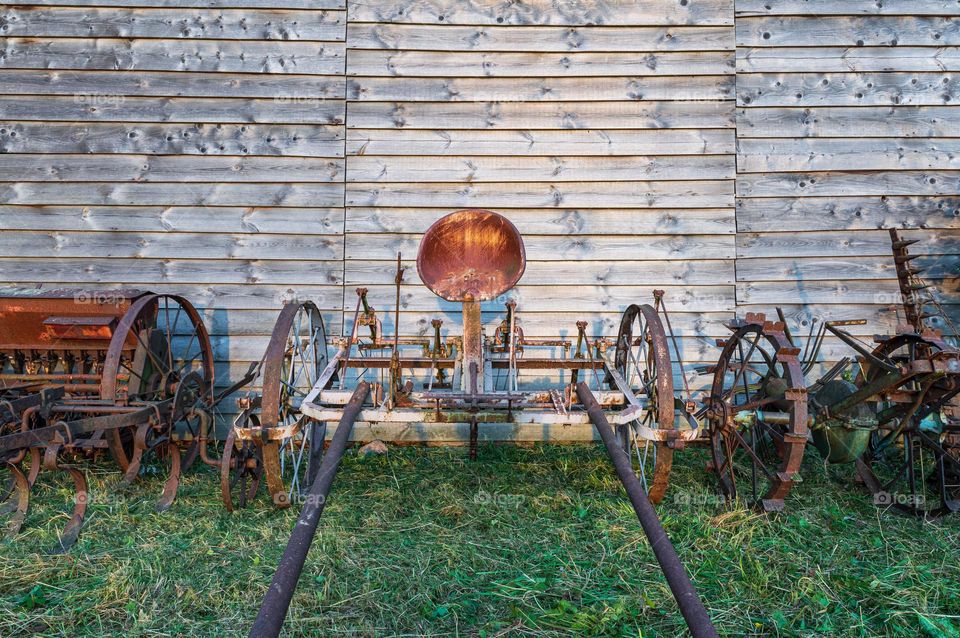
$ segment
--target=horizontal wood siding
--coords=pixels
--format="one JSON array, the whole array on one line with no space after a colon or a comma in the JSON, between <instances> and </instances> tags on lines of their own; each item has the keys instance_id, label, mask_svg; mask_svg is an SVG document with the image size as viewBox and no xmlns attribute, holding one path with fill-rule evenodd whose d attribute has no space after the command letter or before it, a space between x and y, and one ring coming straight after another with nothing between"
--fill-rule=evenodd
<instances>
[{"instance_id":1,"label":"horizontal wood siding","mask_svg":"<svg viewBox=\"0 0 960 638\"><path fill-rule=\"evenodd\" d=\"M0 64L0 286L87 287L131 286L184 295L200 308L214 339L218 386L226 385L261 356L281 305L288 299L313 299L320 305L332 331L340 332L343 271L343 238L346 11L342 1L226 0L199 3L185 0L74 0L0 7L3 37Z\"/></svg>"},{"instance_id":2,"label":"horizontal wood siding","mask_svg":"<svg viewBox=\"0 0 960 638\"><path fill-rule=\"evenodd\" d=\"M459 330L459 306L440 300L421 285L413 265L421 234L439 217L457 208L484 207L506 214L524 235L529 266L520 284L503 298L483 305L489 335L507 298L516 299L528 335L575 336L577 319L588 320L590 335L615 336L622 310L631 303L650 303L654 288L663 288L691 360L701 360L713 336L722 334L718 319L734 312L734 44L732 0L639 0L577 3L428 0L348 1L347 74L345 308L352 308L355 285L367 285L374 307L392 310L395 261L399 251L407 268L401 299L401 333L422 334L430 330L431 312L439 312L450 330Z\"/></svg>"},{"instance_id":3,"label":"horizontal wood siding","mask_svg":"<svg viewBox=\"0 0 960 638\"><path fill-rule=\"evenodd\" d=\"M925 255L921 260L954 322L957 318L958 251L960 244L960 166L957 141L960 113L957 74L960 69L960 5L951 1L901 0L832 2L825 0L737 0L737 300L740 310L770 309L778 303L852 308L871 321L864 330L883 332L896 322L899 296L887 227L911 228L908 237L922 240L910 250Z\"/></svg>"},{"instance_id":4,"label":"horizontal wood siding","mask_svg":"<svg viewBox=\"0 0 960 638\"><path fill-rule=\"evenodd\" d=\"M219 384L237 377L262 354L279 308L286 299L313 299L322 307L332 337L350 328L357 286L366 286L389 334L395 330L393 278L398 251L407 270L401 294L400 333L424 335L437 315L454 335L460 330L459 308L425 290L413 266L420 237L433 221L457 208L486 207L508 215L524 235L529 266L519 286L505 297L483 305L487 334L497 327L506 298L516 299L527 335L573 337L577 320L586 320L592 336L614 336L626 305L651 301L653 289L663 289L687 369L714 361L725 320L735 313L783 308L794 335L806 335L817 319L868 319L852 330L863 337L895 329L898 294L886 228L906 227L946 309L960 310L960 5L954 0L590 0L582 2L473 0L40 0L30 5L0 5L0 286L131 286L184 294L200 306L214 339ZM491 436L507 438L590 438L589 427L556 433L503 427ZM365 429L359 436L426 438L424 430ZM829 339L822 350L828 359L845 354L844 346ZM452 424L433 438L463 438L463 428ZM703 388L710 375L692 377L693 388Z\"/></svg>"}]
</instances>

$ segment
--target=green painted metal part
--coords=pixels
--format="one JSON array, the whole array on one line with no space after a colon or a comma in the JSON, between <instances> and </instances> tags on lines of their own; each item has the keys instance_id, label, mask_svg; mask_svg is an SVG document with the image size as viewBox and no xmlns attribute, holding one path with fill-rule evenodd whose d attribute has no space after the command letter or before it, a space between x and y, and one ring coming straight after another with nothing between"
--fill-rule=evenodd
<instances>
[{"instance_id":1,"label":"green painted metal part","mask_svg":"<svg viewBox=\"0 0 960 638\"><path fill-rule=\"evenodd\" d=\"M851 463L863 455L868 445L873 428L853 426L843 423L827 423L813 431L813 443L830 464Z\"/></svg>"},{"instance_id":2,"label":"green painted metal part","mask_svg":"<svg viewBox=\"0 0 960 638\"><path fill-rule=\"evenodd\" d=\"M855 462L865 451L870 439L870 434L877 428L876 416L870 405L861 404L846 412L842 417L829 418L815 423L812 428L813 442L823 457L830 463L834 464ZM848 381L837 379L828 382L814 395L815 405L826 406L832 405L855 393L859 389L856 385Z\"/></svg>"}]
</instances>

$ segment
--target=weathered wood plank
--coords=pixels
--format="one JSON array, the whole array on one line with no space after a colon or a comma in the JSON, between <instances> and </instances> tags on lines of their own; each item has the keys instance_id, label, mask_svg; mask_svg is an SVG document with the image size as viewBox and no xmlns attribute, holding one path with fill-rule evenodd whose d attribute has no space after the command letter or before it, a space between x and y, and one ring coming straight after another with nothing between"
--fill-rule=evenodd
<instances>
[{"instance_id":1,"label":"weathered wood plank","mask_svg":"<svg viewBox=\"0 0 960 638\"><path fill-rule=\"evenodd\" d=\"M831 304L840 302L848 304L873 304L894 308L901 307L902 300L897 282L891 281L848 281L840 282L822 281L742 282L737 284L737 298L741 306L747 304L763 304L771 309L778 304ZM960 299L955 292L936 291L941 303L950 304L960 303Z\"/></svg>"},{"instance_id":2,"label":"weathered wood plank","mask_svg":"<svg viewBox=\"0 0 960 638\"><path fill-rule=\"evenodd\" d=\"M531 258L527 263L521 282L525 285L633 285L640 283L651 285L713 285L734 283L734 260L716 260L702 259L683 261L641 261L626 259L614 261L538 261ZM351 261L346 262L345 285L381 285L393 283L396 273L396 261ZM414 261L405 261L405 283L422 285ZM565 238L555 238L558 249L565 249L569 244Z\"/></svg>"},{"instance_id":3,"label":"weathered wood plank","mask_svg":"<svg viewBox=\"0 0 960 638\"><path fill-rule=\"evenodd\" d=\"M596 260L607 263L619 260L640 260L649 261L695 259L731 259L734 255L734 238L730 236L698 235L654 236L535 236L524 237L527 260L532 261ZM416 255L421 235L395 233L390 235L356 234L350 236L346 246L345 259L362 261L395 259L398 252L411 258Z\"/></svg>"},{"instance_id":4,"label":"weathered wood plank","mask_svg":"<svg viewBox=\"0 0 960 638\"><path fill-rule=\"evenodd\" d=\"M102 181L108 175L113 181L158 182L336 182L343 180L344 160L295 157L261 157L199 156L91 154L77 155L53 154L18 154L2 153L0 157L0 181L51 181L55 182Z\"/></svg>"},{"instance_id":5,"label":"weathered wood plank","mask_svg":"<svg viewBox=\"0 0 960 638\"><path fill-rule=\"evenodd\" d=\"M802 17L763 17L738 19L736 23L736 46L751 47L833 46L960 46L960 26L952 17L912 16L884 17L838 17L827 20L817 16L806 14Z\"/></svg>"},{"instance_id":6,"label":"weathered wood plank","mask_svg":"<svg viewBox=\"0 0 960 638\"><path fill-rule=\"evenodd\" d=\"M324 157L332 158L343 157L343 127L316 125L288 125L103 123L0 122L0 153L130 153L200 155L240 155Z\"/></svg>"},{"instance_id":7,"label":"weathered wood plank","mask_svg":"<svg viewBox=\"0 0 960 638\"><path fill-rule=\"evenodd\" d=\"M814 197L868 195L886 196L943 195L954 195L960 192L960 172L948 171L900 171L867 173L847 172L789 173L743 174L736 180L737 194L744 197L786 197L797 196Z\"/></svg>"},{"instance_id":8,"label":"weathered wood plank","mask_svg":"<svg viewBox=\"0 0 960 638\"><path fill-rule=\"evenodd\" d=\"M768 173L764 174L746 173L737 178L737 194L742 197L789 197L793 196L812 197L867 195L893 196L898 195L952 195L960 191L960 173L951 171L907 171L875 173L838 172L828 173Z\"/></svg>"},{"instance_id":9,"label":"weathered wood plank","mask_svg":"<svg viewBox=\"0 0 960 638\"><path fill-rule=\"evenodd\" d=\"M741 172L802 171L838 171L933 170L960 169L960 138L937 139L842 138L814 139L774 138L761 140L743 139L738 140L737 170Z\"/></svg>"},{"instance_id":10,"label":"weathered wood plank","mask_svg":"<svg viewBox=\"0 0 960 638\"><path fill-rule=\"evenodd\" d=\"M346 147L347 155L381 155L385 156L434 155L609 156L615 155L694 154L722 154L735 152L733 131L720 129L646 130L546 130L496 131L348 129Z\"/></svg>"},{"instance_id":11,"label":"weathered wood plank","mask_svg":"<svg viewBox=\"0 0 960 638\"><path fill-rule=\"evenodd\" d=\"M294 11L246 9L204 9L182 6L175 8L100 8L16 6L9 5L0 12L0 28L6 36L41 37L191 38L207 39L344 41L346 13L338 10Z\"/></svg>"},{"instance_id":12,"label":"weathered wood plank","mask_svg":"<svg viewBox=\"0 0 960 638\"><path fill-rule=\"evenodd\" d=\"M642 102L638 101L608 102L542 102L528 103L506 102L352 102L348 105L349 117L348 128L425 129L604 129L608 130L627 129L732 128L734 124L734 109L729 101L695 102L662 101L656 102Z\"/></svg>"},{"instance_id":13,"label":"weathered wood plank","mask_svg":"<svg viewBox=\"0 0 960 638\"><path fill-rule=\"evenodd\" d=\"M839 254L834 257L800 257L738 258L736 265L736 278L740 282L761 281L788 281L885 280L897 278L893 255L862 257L852 253L848 255ZM922 276L929 280L940 280L946 277L955 277L960 267L960 254L921 256L910 264L915 267L927 269Z\"/></svg>"},{"instance_id":14,"label":"weathered wood plank","mask_svg":"<svg viewBox=\"0 0 960 638\"><path fill-rule=\"evenodd\" d=\"M444 25L511 25L516 26L549 25L571 26L592 25L728 25L733 23L733 0L696 0L679 5L671 0L612 0L605 2L556 2L552 0L527 0L521 3L486 0L466 3L452 0L349 0L350 21L382 23L414 23Z\"/></svg>"},{"instance_id":15,"label":"weathered wood plank","mask_svg":"<svg viewBox=\"0 0 960 638\"><path fill-rule=\"evenodd\" d=\"M170 71L337 75L345 72L345 46L341 43L306 43L294 41L246 41L210 40L183 41L151 39L8 38L0 59L0 68L15 69L62 69L140 71Z\"/></svg>"},{"instance_id":16,"label":"weathered wood plank","mask_svg":"<svg viewBox=\"0 0 960 638\"><path fill-rule=\"evenodd\" d=\"M403 101L499 101L504 102L602 100L717 100L732 99L734 95L734 77L721 75L686 77L635 76L611 78L459 78L417 78L375 77L351 78L347 80L347 96L348 100Z\"/></svg>"},{"instance_id":17,"label":"weathered wood plank","mask_svg":"<svg viewBox=\"0 0 960 638\"><path fill-rule=\"evenodd\" d=\"M931 72L960 70L960 47L854 47L743 48L737 50L736 67L738 72L747 73L829 72Z\"/></svg>"},{"instance_id":18,"label":"weathered wood plank","mask_svg":"<svg viewBox=\"0 0 960 638\"><path fill-rule=\"evenodd\" d=\"M927 138L953 137L960 128L960 110L953 106L887 106L883 107L769 108L745 108L737 110L738 136L743 137L921 137Z\"/></svg>"},{"instance_id":19,"label":"weathered wood plank","mask_svg":"<svg viewBox=\"0 0 960 638\"><path fill-rule=\"evenodd\" d=\"M870 337L877 334L892 334L903 317L898 318L892 305L869 305L847 304L831 299L827 304L811 304L805 305L777 304L783 309L787 323L795 337L806 339L811 327L820 321L865 320L867 324L847 327L851 334ZM526 335L540 337L557 337L563 332L568 337L577 320L588 321L588 335L616 335L623 313L619 310L600 312L590 309L580 312L519 312L518 317ZM671 323L677 335L718 338L729 337L730 331L724 326L734 315L732 311L710 312L693 312L678 310L674 307L673 300L669 295L665 298L670 312ZM427 335L432 334L431 320L438 317L434 312L402 311L400 315L401 332L405 334ZM482 320L490 335L504 318L504 307L482 313ZM442 316L444 333L456 333L461 325L459 312L451 311ZM741 306L736 312L740 317L747 312L765 312L770 319L776 317L775 307ZM388 334L393 333L392 312L382 312L382 317ZM233 313L219 313L230 317L231 325L243 329L239 322L232 319ZM352 314L348 313L345 321L348 332L352 324ZM651 298L638 298L631 303L651 303ZM960 311L960 306L948 307L948 312Z\"/></svg>"},{"instance_id":20,"label":"weathered wood plank","mask_svg":"<svg viewBox=\"0 0 960 638\"><path fill-rule=\"evenodd\" d=\"M190 0L190 8L229 8L300 9L346 9L346 0ZM183 6L183 0L33 0L30 5L47 7L56 6L79 7L83 6L106 7L143 7L178 8Z\"/></svg>"},{"instance_id":21,"label":"weathered wood plank","mask_svg":"<svg viewBox=\"0 0 960 638\"><path fill-rule=\"evenodd\" d=\"M327 267L335 271L343 269L337 261L343 257L343 244L340 239L332 236L252 234L232 235L217 233L135 233L101 232L74 233L69 232L4 231L0 236L0 257L89 257L93 255L103 258L186 258L223 259L280 259L329 260ZM317 270L317 280L325 283L330 278Z\"/></svg>"},{"instance_id":22,"label":"weathered wood plank","mask_svg":"<svg viewBox=\"0 0 960 638\"><path fill-rule=\"evenodd\" d=\"M343 231L344 212L341 207L319 208L219 207L107 206L0 206L0 230L115 231L178 232L257 233L281 233L308 232L312 235L341 235Z\"/></svg>"},{"instance_id":23,"label":"weathered wood plank","mask_svg":"<svg viewBox=\"0 0 960 638\"><path fill-rule=\"evenodd\" d=\"M954 0L884 0L880 3L876 0L845 0L841 3L834 0L736 0L736 17L744 17L754 15L816 15L820 16L837 15L901 15L905 16L926 15L943 16L960 15L960 9Z\"/></svg>"},{"instance_id":24,"label":"weathered wood plank","mask_svg":"<svg viewBox=\"0 0 960 638\"><path fill-rule=\"evenodd\" d=\"M732 234L736 232L734 213L731 209L672 209L648 210L626 209L503 209L497 209L510 219L524 236L540 235L627 235ZM423 233L436 220L449 213L449 209L409 208L374 208L352 207L347 211L346 233Z\"/></svg>"},{"instance_id":25,"label":"weathered wood plank","mask_svg":"<svg viewBox=\"0 0 960 638\"><path fill-rule=\"evenodd\" d=\"M147 205L182 206L265 206L330 207L343 204L343 183L310 183L288 184L256 183L174 183L160 182L146 183L82 182L59 183L47 182L0 182L0 200L7 204L34 205L59 205L124 206Z\"/></svg>"},{"instance_id":26,"label":"weathered wood plank","mask_svg":"<svg viewBox=\"0 0 960 638\"><path fill-rule=\"evenodd\" d=\"M207 325L222 326L216 331L220 334L234 334L227 326L233 326L238 311L245 313L255 312L257 317L267 318L256 330L246 329L243 334L269 334L284 303L297 299L313 301L323 313L325 321L331 319L331 324L339 329L342 297L342 288L338 286L283 286L248 284L240 285L225 284L221 286L152 283L149 290L155 293L176 294L186 297L202 314ZM50 289L75 286L60 286L54 281L37 284L20 282L3 287L4 293L15 294L27 293L41 288ZM121 287L123 281L110 282Z\"/></svg>"},{"instance_id":27,"label":"weathered wood plank","mask_svg":"<svg viewBox=\"0 0 960 638\"><path fill-rule=\"evenodd\" d=\"M787 325L794 337L806 341L811 334L811 328L816 329L821 321L838 321L863 320L868 322L864 325L853 325L846 328L851 334L869 337L878 334L893 334L898 324L903 322L889 306L854 304L846 304L843 299L833 299L824 304L776 304L783 310ZM761 312L771 319L776 317L776 306L762 306L740 304L737 310L737 315L742 316L749 312ZM706 334L714 331L713 327L705 327Z\"/></svg>"},{"instance_id":28,"label":"weathered wood plank","mask_svg":"<svg viewBox=\"0 0 960 638\"><path fill-rule=\"evenodd\" d=\"M399 444L423 444L430 446L465 445L470 439L470 424L453 423L431 424L401 424L357 422L350 434L350 441L357 444L378 440ZM541 425L533 426L529 424L485 424L479 431L477 440L482 442L493 441L520 443L539 441L551 442L582 443L599 441L599 437L592 425ZM333 435L328 430L328 437Z\"/></svg>"},{"instance_id":29,"label":"weathered wood plank","mask_svg":"<svg viewBox=\"0 0 960 638\"><path fill-rule=\"evenodd\" d=\"M833 230L855 230L892 228L960 229L960 197L890 197L884 195L877 197L857 197L758 199L742 198L737 200L737 224L739 232L775 232Z\"/></svg>"},{"instance_id":30,"label":"weathered wood plank","mask_svg":"<svg viewBox=\"0 0 960 638\"><path fill-rule=\"evenodd\" d=\"M659 180L702 180L733 179L735 171L734 158L729 155L686 156L546 157L501 156L497 157L466 157L432 156L401 157L351 156L348 161L348 182L465 182L469 183L496 182L586 181L601 178L604 182ZM0 164L0 179L3 174Z\"/></svg>"},{"instance_id":31,"label":"weathered wood plank","mask_svg":"<svg viewBox=\"0 0 960 638\"><path fill-rule=\"evenodd\" d=\"M255 310L234 309L228 310L212 307L198 307L199 312L210 334L227 337L234 336L257 336L270 335L277 320L281 305L277 305L275 309ZM339 335L341 330L342 314L339 310L322 309L321 313L328 336ZM181 317L177 322L178 330L182 333L187 333L190 329L185 320Z\"/></svg>"},{"instance_id":32,"label":"weathered wood plank","mask_svg":"<svg viewBox=\"0 0 960 638\"><path fill-rule=\"evenodd\" d=\"M319 240L316 254L301 260L271 260L274 250L264 251L263 259L247 259L232 257L228 259L145 258L35 257L26 258L14 257L0 258L0 281L18 282L26 278L88 286L121 282L125 285L137 285L148 289L156 283L177 284L202 284L213 285L230 284L319 285L342 285L342 261L329 261L330 247ZM92 246L99 246L101 242L93 242ZM121 237L119 243L127 240Z\"/></svg>"},{"instance_id":33,"label":"weathered wood plank","mask_svg":"<svg viewBox=\"0 0 960 638\"><path fill-rule=\"evenodd\" d=\"M911 105L918 106L951 104L960 99L960 81L948 73L798 73L787 76L780 74L741 74L737 76L737 100L739 106L857 106Z\"/></svg>"},{"instance_id":34,"label":"weathered wood plank","mask_svg":"<svg viewBox=\"0 0 960 638\"><path fill-rule=\"evenodd\" d=\"M501 301L482 302L482 307L489 310L502 310L504 301L509 297L516 300L521 312L548 312L563 308L565 312L581 312L622 311L626 306L639 300L648 300L652 298L654 286L578 286L574 289L556 285L550 286L528 286L520 285L512 289ZM669 287L661 286L671 298L671 309L680 312L715 312L732 311L734 304L733 286L703 286ZM460 311L462 304L445 301L422 286L401 286L401 304L402 309L441 312ZM393 285L380 286L369 286L368 298L374 307L384 309L394 309L396 289Z\"/></svg>"},{"instance_id":35,"label":"weathered wood plank","mask_svg":"<svg viewBox=\"0 0 960 638\"><path fill-rule=\"evenodd\" d=\"M405 25L356 23L352 21L347 28L347 37L352 49L382 49L448 51L526 51L530 52L599 51L629 52L731 50L735 49L733 28L724 26L720 27L527 27L521 29L507 26L474 27L450 26L440 29L431 25Z\"/></svg>"},{"instance_id":36,"label":"weathered wood plank","mask_svg":"<svg viewBox=\"0 0 960 638\"><path fill-rule=\"evenodd\" d=\"M602 312L519 312L517 316L527 337L559 337L561 330L567 334L579 319L588 322L587 335L603 335L616 334L622 314L619 310ZM212 307L199 309L211 334L227 336L266 336L271 334L280 306L273 310L231 310L227 312ZM677 336L704 337L722 337L730 334L723 324L734 315L729 312L690 313L692 312L671 312L671 323ZM401 311L400 316L401 333L420 336L434 333L430 322L439 316L433 312ZM346 318L340 313L323 313L328 337L341 336L340 325L343 319L348 333L352 326L352 312L348 311ZM483 313L481 319L488 334L492 334L504 318L504 307ZM460 314L443 314L442 334L451 335L460 331ZM379 314L387 334L394 332L394 313L387 309ZM638 299L633 303L649 303L651 299ZM865 334L875 334L876 327L871 326ZM181 321L184 334L189 328ZM351 294L348 303L356 300Z\"/></svg>"},{"instance_id":37,"label":"weathered wood plank","mask_svg":"<svg viewBox=\"0 0 960 638\"><path fill-rule=\"evenodd\" d=\"M355 76L464 77L554 77L671 76L721 75L734 73L735 63L732 52L673 52L651 53L642 56L635 53L577 53L454 52L371 50L355 50L350 53L348 75Z\"/></svg>"},{"instance_id":38,"label":"weathered wood plank","mask_svg":"<svg viewBox=\"0 0 960 638\"><path fill-rule=\"evenodd\" d=\"M0 111L7 120L34 121L99 121L118 122L245 123L311 124L344 125L346 106L343 100L323 100L307 97L301 98L286 96L259 99L209 98L163 98L84 94L68 96L45 96L41 99L31 96L0 96Z\"/></svg>"},{"instance_id":39,"label":"weathered wood plank","mask_svg":"<svg viewBox=\"0 0 960 638\"><path fill-rule=\"evenodd\" d=\"M342 286L306 285L284 286L253 284L196 285L153 283L150 287L151 292L182 295L187 298L196 306L202 308L209 308L211 312L224 312L236 309L253 310L265 310L277 313L285 302L298 299L314 301L320 309L335 310L342 308ZM17 289L28 291L41 287L49 289L57 287L54 282L31 282L29 277L24 277L18 284L9 288L16 294ZM122 286L123 280L112 283Z\"/></svg>"},{"instance_id":40,"label":"weathered wood plank","mask_svg":"<svg viewBox=\"0 0 960 638\"><path fill-rule=\"evenodd\" d=\"M277 320L281 305L274 309L258 310L232 309L228 311L215 307L199 307L198 309L210 334L223 335L270 335ZM321 313L328 336L341 335L342 314L340 310L321 309Z\"/></svg>"},{"instance_id":41,"label":"weathered wood plank","mask_svg":"<svg viewBox=\"0 0 960 638\"><path fill-rule=\"evenodd\" d=\"M86 285L115 283L119 278L125 285L134 284L148 288L156 283L179 284L209 284L338 285L342 284L342 262L325 260L321 257L330 250L320 244L316 259L304 260L244 259L232 258L225 260L208 259L152 258L0 258L0 277L4 281L17 281L26 275L48 281L66 282Z\"/></svg>"},{"instance_id":42,"label":"weathered wood plank","mask_svg":"<svg viewBox=\"0 0 960 638\"><path fill-rule=\"evenodd\" d=\"M0 93L22 95L69 95L81 102L86 101L94 105L100 102L120 101L127 96L198 97L259 97L319 104L324 100L344 99L344 83L341 77L283 74L246 74L174 72L155 72L119 73L111 71L80 71L5 70L0 76Z\"/></svg>"},{"instance_id":43,"label":"weathered wood plank","mask_svg":"<svg viewBox=\"0 0 960 638\"><path fill-rule=\"evenodd\" d=\"M385 206L447 206L453 208L482 207L521 207L544 208L590 207L605 208L622 206L628 203L635 208L713 208L733 206L733 181L679 182L553 182L508 184L502 183L463 184L453 183L394 184L386 185L374 183L348 183L346 195L346 205L368 207Z\"/></svg>"},{"instance_id":44,"label":"weathered wood plank","mask_svg":"<svg viewBox=\"0 0 960 638\"><path fill-rule=\"evenodd\" d=\"M893 262L889 233L885 230L865 231L854 233L830 232L739 233L736 237L737 258L756 258L761 257L778 258L820 257L881 256ZM960 232L945 230L917 230L909 232L909 238L921 240L909 248L912 254L941 255L960 253Z\"/></svg>"}]
</instances>

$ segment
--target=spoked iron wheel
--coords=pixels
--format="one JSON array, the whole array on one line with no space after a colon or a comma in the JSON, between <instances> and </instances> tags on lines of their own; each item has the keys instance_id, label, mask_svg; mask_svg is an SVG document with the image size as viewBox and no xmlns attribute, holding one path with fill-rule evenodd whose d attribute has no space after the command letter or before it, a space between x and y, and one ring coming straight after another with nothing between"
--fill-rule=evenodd
<instances>
[{"instance_id":1,"label":"spoked iron wheel","mask_svg":"<svg viewBox=\"0 0 960 638\"><path fill-rule=\"evenodd\" d=\"M659 317L652 305L629 305L622 318L615 353L615 369L637 397L646 397L647 409L640 420L618 426L618 438L631 459L635 471L648 494L650 501L655 504L662 500L668 486L674 451L665 441L653 441L639 435L643 429L660 430L674 430L675 424L673 375L667 338Z\"/></svg>"},{"instance_id":2,"label":"spoked iron wheel","mask_svg":"<svg viewBox=\"0 0 960 638\"><path fill-rule=\"evenodd\" d=\"M256 497L264 470L263 458L260 444L253 440L240 440L236 434L236 429L259 427L259 420L256 415L244 412L231 430L225 443L220 463L221 493L227 511L244 508Z\"/></svg>"},{"instance_id":3,"label":"spoked iron wheel","mask_svg":"<svg viewBox=\"0 0 960 638\"><path fill-rule=\"evenodd\" d=\"M780 326L761 321L736 324L736 332L727 340L716 367L708 411L713 468L724 496L730 500L741 499L766 511L780 511L799 469L807 436L807 408L803 375L796 353Z\"/></svg>"},{"instance_id":4,"label":"spoked iron wheel","mask_svg":"<svg viewBox=\"0 0 960 638\"><path fill-rule=\"evenodd\" d=\"M881 401L876 404L880 429L871 434L870 443L863 457L857 464L858 473L873 494L875 504L893 509L904 514L934 518L960 509L960 449L957 445L956 426L941 419L941 410L960 389L960 375L932 376L919 375L898 388L901 396L905 390L914 400L899 402ZM952 348L938 338L902 333L882 343L874 351L874 355L902 367L917 358L956 356ZM865 369L864 377L869 383L883 373L877 366Z\"/></svg>"},{"instance_id":5,"label":"spoked iron wheel","mask_svg":"<svg viewBox=\"0 0 960 638\"><path fill-rule=\"evenodd\" d=\"M155 451L157 464L170 472L157 509L165 509L172 504L181 470L180 450L175 440L182 432L197 429L199 420L191 407L212 404L214 371L212 350L208 334L199 313L186 299L175 295L147 295L135 301L121 319L111 340L104 363L101 384L101 398L112 403L156 402L170 400L172 405L165 423L112 430L108 439L111 454L126 474L125 480L131 480L139 469L140 455L146 451ZM198 439L198 431L188 438L195 443Z\"/></svg>"},{"instance_id":6,"label":"spoked iron wheel","mask_svg":"<svg viewBox=\"0 0 960 638\"><path fill-rule=\"evenodd\" d=\"M279 316L266 352L263 370L263 391L260 416L263 427L263 439L262 450L265 476L272 500L279 508L289 507L292 500L301 496L310 486L306 484L310 454L310 422L300 414L300 405L328 363L327 337L321 315L313 302L285 304ZM271 428L281 428L280 436L271 436Z\"/></svg>"}]
</instances>

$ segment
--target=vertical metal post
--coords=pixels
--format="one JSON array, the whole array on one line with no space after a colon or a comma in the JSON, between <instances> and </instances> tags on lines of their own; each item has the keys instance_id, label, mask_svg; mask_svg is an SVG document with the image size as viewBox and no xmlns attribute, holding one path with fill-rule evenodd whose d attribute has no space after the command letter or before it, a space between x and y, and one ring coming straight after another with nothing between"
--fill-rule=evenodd
<instances>
[{"instance_id":1,"label":"vertical metal post","mask_svg":"<svg viewBox=\"0 0 960 638\"><path fill-rule=\"evenodd\" d=\"M508 392L516 392L518 389L518 377L516 367L516 350L519 344L516 343L516 302L511 299L506 305L508 314L509 326L509 352L508 375Z\"/></svg>"},{"instance_id":2,"label":"vertical metal post","mask_svg":"<svg viewBox=\"0 0 960 638\"><path fill-rule=\"evenodd\" d=\"M639 480L634 473L626 452L620 445L600 406L586 384L581 381L577 387L577 394L603 441L666 579L690 630L694 638L716 638L718 635L672 544L666 534Z\"/></svg>"},{"instance_id":3,"label":"vertical metal post","mask_svg":"<svg viewBox=\"0 0 960 638\"><path fill-rule=\"evenodd\" d=\"M312 485L283 555L249 634L250 638L276 638L280 632L324 508L332 482L346 448L353 425L359 415L370 388L366 382L360 382L345 408L339 424L319 469L316 479Z\"/></svg>"},{"instance_id":4,"label":"vertical metal post","mask_svg":"<svg viewBox=\"0 0 960 638\"><path fill-rule=\"evenodd\" d=\"M480 303L476 301L466 301L462 303L463 319L463 367L465 379L464 388L466 392L471 392L472 387L482 391L483 386L483 348L481 314Z\"/></svg>"}]
</instances>

